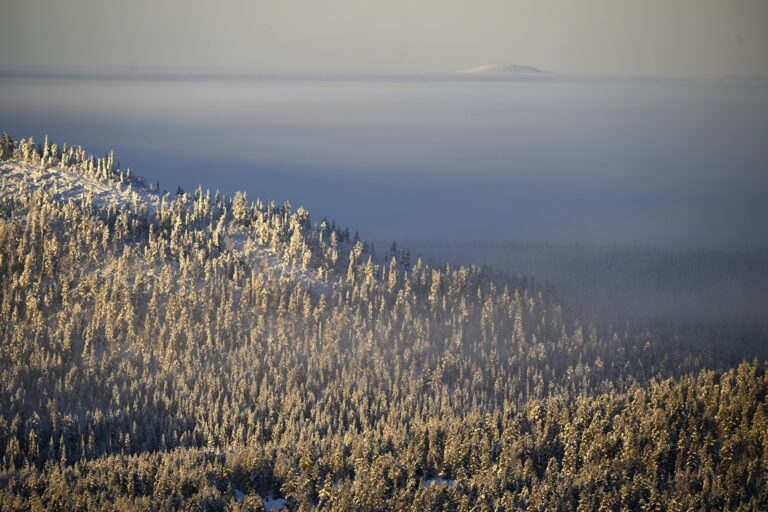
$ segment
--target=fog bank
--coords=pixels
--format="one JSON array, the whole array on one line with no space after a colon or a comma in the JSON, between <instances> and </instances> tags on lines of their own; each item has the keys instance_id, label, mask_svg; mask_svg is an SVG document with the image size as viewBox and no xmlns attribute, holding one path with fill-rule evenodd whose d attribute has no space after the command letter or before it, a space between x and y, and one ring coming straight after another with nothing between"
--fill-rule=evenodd
<instances>
[{"instance_id":1,"label":"fog bank","mask_svg":"<svg viewBox=\"0 0 768 512\"><path fill-rule=\"evenodd\" d=\"M230 192L243 188L251 198L286 200L309 208L316 220L326 215L358 230L364 238L386 241L424 237L448 240L483 240L656 246L675 249L768 249L768 203L763 196L768 187L768 86L762 81L698 81L565 77L553 75L532 78L512 76L469 79L450 77L322 77L280 76L219 80L214 78L99 80L3 77L0 99L4 128L14 137L49 134L53 140L82 142L90 152L102 153L113 147L125 165L169 190L203 186Z\"/></svg>"}]
</instances>

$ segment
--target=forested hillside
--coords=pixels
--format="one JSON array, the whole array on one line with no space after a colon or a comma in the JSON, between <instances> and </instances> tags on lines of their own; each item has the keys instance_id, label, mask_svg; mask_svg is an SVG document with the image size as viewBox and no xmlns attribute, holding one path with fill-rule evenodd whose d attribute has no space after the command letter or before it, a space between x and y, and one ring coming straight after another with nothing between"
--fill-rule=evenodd
<instances>
[{"instance_id":1,"label":"forested hillside","mask_svg":"<svg viewBox=\"0 0 768 512\"><path fill-rule=\"evenodd\" d=\"M768 253L713 250L677 250L656 248L583 245L518 243L501 241L468 243L457 240L408 240L407 244L411 250L436 260L458 264L483 263L500 270L516 271L523 269L537 278L555 283L560 294L588 309L603 321L622 323L628 321L652 330L654 334L685 340L700 347L728 345L733 352L747 359L768 357L768 316L764 310L768 300Z\"/></svg>"},{"instance_id":2,"label":"forested hillside","mask_svg":"<svg viewBox=\"0 0 768 512\"><path fill-rule=\"evenodd\" d=\"M0 510L259 510L266 508L353 510L609 510L768 509L768 376L759 360L730 368L726 352L660 341L652 332L625 325L595 324L542 283L473 266L428 265L396 247L379 256L364 242L325 218L316 223L305 209L250 200L241 192L231 198L203 190L164 195L118 165L114 157L92 158L80 148L3 137L0 148Z\"/></svg>"}]
</instances>

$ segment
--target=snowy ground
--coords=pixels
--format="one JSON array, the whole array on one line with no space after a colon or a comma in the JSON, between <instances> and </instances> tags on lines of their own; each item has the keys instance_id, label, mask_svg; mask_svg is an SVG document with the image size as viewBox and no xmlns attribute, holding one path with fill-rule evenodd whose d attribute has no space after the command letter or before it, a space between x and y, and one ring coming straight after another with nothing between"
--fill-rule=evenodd
<instances>
[{"instance_id":1,"label":"snowy ground","mask_svg":"<svg viewBox=\"0 0 768 512\"><path fill-rule=\"evenodd\" d=\"M136 209L144 205L150 210L155 209L159 202L158 197L146 191L119 185L103 183L89 178L71 169L66 169L56 166L48 166L44 167L40 164L17 161L5 161L0 164L0 198L21 194L30 194L37 190L43 190L52 195L55 199L64 201L86 197L90 194L96 204L103 205L114 205L120 208L127 208Z\"/></svg>"},{"instance_id":2,"label":"snowy ground","mask_svg":"<svg viewBox=\"0 0 768 512\"><path fill-rule=\"evenodd\" d=\"M233 489L234 496L237 502L239 502L243 501L246 497L246 496L243 492L236 488Z\"/></svg>"},{"instance_id":3,"label":"snowy ground","mask_svg":"<svg viewBox=\"0 0 768 512\"><path fill-rule=\"evenodd\" d=\"M267 512L283 510L286 506L286 500L283 498L273 498L272 496L268 496L261 499L264 507ZM246 494L234 487L234 496L237 502L241 502L246 499Z\"/></svg>"},{"instance_id":4,"label":"snowy ground","mask_svg":"<svg viewBox=\"0 0 768 512\"><path fill-rule=\"evenodd\" d=\"M267 512L281 510L285 508L286 504L286 500L281 498L275 498L269 497L263 499L263 503L264 507Z\"/></svg>"},{"instance_id":5,"label":"snowy ground","mask_svg":"<svg viewBox=\"0 0 768 512\"><path fill-rule=\"evenodd\" d=\"M311 268L305 271L295 269L270 248L259 245L251 238L244 234L229 233L226 239L231 248L242 253L244 257L253 263L256 268L270 268L280 277L297 281L300 285L323 294L329 290L329 283L323 280L316 269Z\"/></svg>"},{"instance_id":6,"label":"snowy ground","mask_svg":"<svg viewBox=\"0 0 768 512\"><path fill-rule=\"evenodd\" d=\"M429 487L435 485L447 485L449 486L454 484L456 482L453 480L445 479L439 476L436 477L422 480L425 487Z\"/></svg>"}]
</instances>

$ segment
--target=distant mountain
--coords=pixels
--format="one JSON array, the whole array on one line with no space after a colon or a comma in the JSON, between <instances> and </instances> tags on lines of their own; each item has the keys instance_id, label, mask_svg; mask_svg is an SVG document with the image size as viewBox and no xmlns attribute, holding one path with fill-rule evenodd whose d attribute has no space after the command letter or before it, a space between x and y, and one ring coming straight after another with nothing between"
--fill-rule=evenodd
<instances>
[{"instance_id":1,"label":"distant mountain","mask_svg":"<svg viewBox=\"0 0 768 512\"><path fill-rule=\"evenodd\" d=\"M543 70L529 66L514 64L488 64L456 71L459 73L464 74L500 74L509 73L532 74L537 74L546 73Z\"/></svg>"}]
</instances>

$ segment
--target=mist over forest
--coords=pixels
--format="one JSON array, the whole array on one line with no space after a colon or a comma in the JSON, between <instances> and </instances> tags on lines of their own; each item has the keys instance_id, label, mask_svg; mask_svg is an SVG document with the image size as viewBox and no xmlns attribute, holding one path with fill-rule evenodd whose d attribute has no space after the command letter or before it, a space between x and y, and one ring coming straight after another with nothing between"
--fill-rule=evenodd
<instances>
[{"instance_id":1,"label":"mist over forest","mask_svg":"<svg viewBox=\"0 0 768 512\"><path fill-rule=\"evenodd\" d=\"M531 72L529 67L523 75L138 72L85 73L13 68L1 70L0 207L0 510L740 510L768 509L768 237L768 145L768 84L765 80L592 77Z\"/></svg>"},{"instance_id":2,"label":"mist over forest","mask_svg":"<svg viewBox=\"0 0 768 512\"><path fill-rule=\"evenodd\" d=\"M765 308L768 303L768 259L765 255L713 250L674 250L644 247L517 243L500 241L490 242L469 242L413 239L402 242L415 253L435 261L447 261L456 264L483 264L512 273L521 272L539 281L553 283L564 298L579 304L596 318L621 325L625 322L651 327L656 331L683 337L700 346L709 347L727 343L744 358L754 354L763 358L767 355L768 319Z\"/></svg>"},{"instance_id":3,"label":"mist over forest","mask_svg":"<svg viewBox=\"0 0 768 512\"><path fill-rule=\"evenodd\" d=\"M450 0L279 0L133 0L129 2L28 0L3 2L0 11L0 512L216 512L767 511L768 503L768 3L764 0Z\"/></svg>"}]
</instances>

